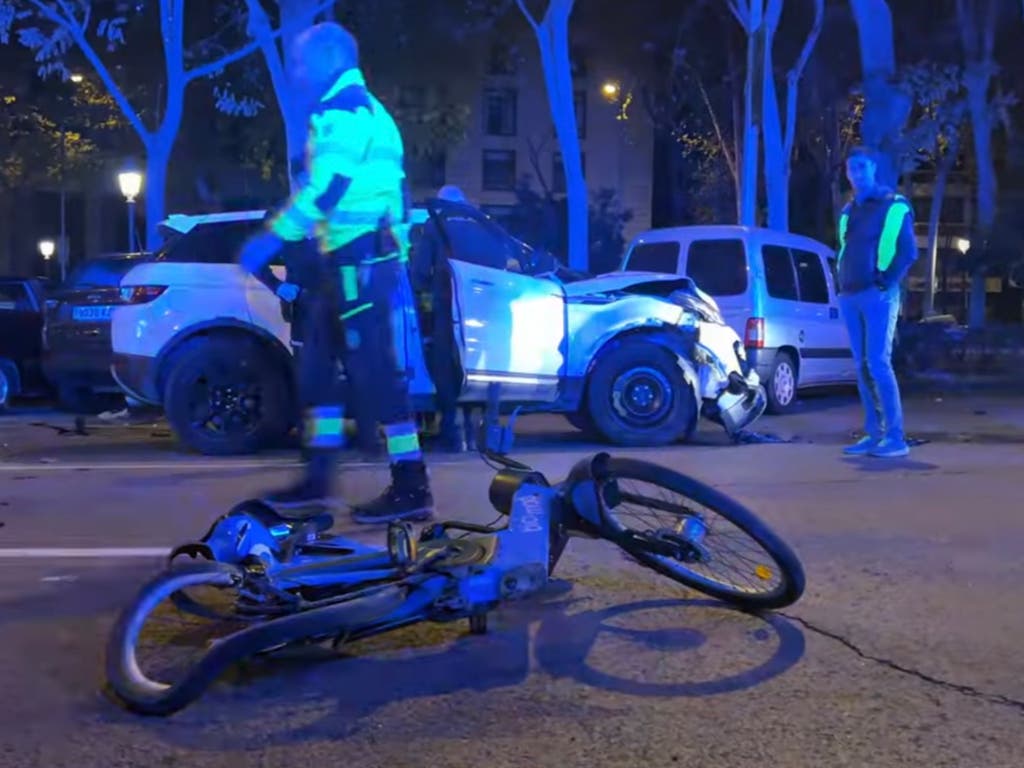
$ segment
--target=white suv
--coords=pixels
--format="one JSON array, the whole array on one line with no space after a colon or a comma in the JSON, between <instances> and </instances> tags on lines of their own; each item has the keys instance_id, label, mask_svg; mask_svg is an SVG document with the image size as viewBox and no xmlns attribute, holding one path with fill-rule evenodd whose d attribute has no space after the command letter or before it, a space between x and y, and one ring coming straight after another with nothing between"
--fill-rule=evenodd
<instances>
[{"instance_id":1,"label":"white suv","mask_svg":"<svg viewBox=\"0 0 1024 768\"><path fill-rule=\"evenodd\" d=\"M503 404L565 413L572 423L622 445L658 445L688 438L701 415L723 425L731 434L755 420L764 409L764 392L746 360L741 339L724 322L713 299L695 290L692 280L674 275L621 274L590 278L565 270L548 255L516 240L482 212L466 205L432 201L428 210L413 210L413 244L429 216L446 245L452 281L456 344L464 374L461 401L483 404L496 384ZM128 396L162 406L173 429L184 443L206 454L249 453L281 439L298 416L291 369L290 333L281 302L260 282L233 263L243 242L261 225L264 211L171 217L163 223L168 242L152 261L135 267L121 281L121 300L112 315L113 375ZM413 406L420 411L433 410L434 387L425 365L416 307L410 301L393 315L399 357L409 371Z\"/></svg>"}]
</instances>

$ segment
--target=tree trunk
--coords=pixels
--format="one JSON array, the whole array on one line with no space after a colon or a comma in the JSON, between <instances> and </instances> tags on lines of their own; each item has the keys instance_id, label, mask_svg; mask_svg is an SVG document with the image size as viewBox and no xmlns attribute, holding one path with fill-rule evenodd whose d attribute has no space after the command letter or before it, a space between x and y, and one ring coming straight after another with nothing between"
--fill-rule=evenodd
<instances>
[{"instance_id":1,"label":"tree trunk","mask_svg":"<svg viewBox=\"0 0 1024 768\"><path fill-rule=\"evenodd\" d=\"M954 138L948 147L938 166L930 208L928 227L925 276L925 294L923 314L926 318L935 313L935 292L938 233L942 206L949 174L955 164L959 148L958 140Z\"/></svg>"},{"instance_id":2,"label":"tree trunk","mask_svg":"<svg viewBox=\"0 0 1024 768\"><path fill-rule=\"evenodd\" d=\"M290 187L294 190L297 174L304 163L304 154L307 129L308 106L292 85L288 76L287 63L291 61L298 36L317 20L319 3L314 0L279 0L279 22L282 30L280 47L270 36L270 26L257 0L248 0L248 6L256 21L254 33L261 36L260 49L270 75L285 131L286 151Z\"/></svg>"},{"instance_id":3,"label":"tree trunk","mask_svg":"<svg viewBox=\"0 0 1024 768\"><path fill-rule=\"evenodd\" d=\"M879 151L878 179L881 183L895 188L898 180L898 160L900 153L900 138L911 107L911 99L892 84L896 73L892 18L887 0L850 0L858 31L865 104L861 127L862 142Z\"/></svg>"},{"instance_id":4,"label":"tree trunk","mask_svg":"<svg viewBox=\"0 0 1024 768\"><path fill-rule=\"evenodd\" d=\"M534 23L552 118L554 123L565 172L568 216L568 261L571 268L586 271L588 267L588 209L587 188L583 173L577 122L575 113L569 49L568 24L575 0L551 0L546 14L539 23Z\"/></svg>"},{"instance_id":5,"label":"tree trunk","mask_svg":"<svg viewBox=\"0 0 1024 768\"><path fill-rule=\"evenodd\" d=\"M747 36L747 67L744 91L743 138L742 157L740 163L740 224L744 226L756 226L758 222L757 210L758 194L758 169L760 134L759 102L755 97L755 89L762 81L760 70L761 64L761 47L764 43L762 12L762 0L752 0L750 4L750 14L746 22Z\"/></svg>"},{"instance_id":6,"label":"tree trunk","mask_svg":"<svg viewBox=\"0 0 1024 768\"><path fill-rule=\"evenodd\" d=\"M763 35L761 76L762 96L762 113L764 136L764 169L767 204L767 227L779 231L789 231L787 161L785 156L783 134L774 71L772 50L782 4L781 0L769 0L769 6L762 28Z\"/></svg>"},{"instance_id":7,"label":"tree trunk","mask_svg":"<svg viewBox=\"0 0 1024 768\"><path fill-rule=\"evenodd\" d=\"M974 244L980 247L988 243L996 217L996 204L997 182L992 153L992 118L988 96L989 74L993 65L989 62L969 70L965 78L968 107L971 121L977 177L977 214L975 238L982 242ZM985 264L977 264L971 276L971 287L969 311L969 327L976 328L984 326L986 318L985 306L986 302Z\"/></svg>"},{"instance_id":8,"label":"tree trunk","mask_svg":"<svg viewBox=\"0 0 1024 768\"><path fill-rule=\"evenodd\" d=\"M145 211L145 246L147 251L154 251L160 246L161 240L158 229L159 223L165 218L167 177L171 152L173 144L165 139L161 141L161 134L154 134L146 144Z\"/></svg>"}]
</instances>

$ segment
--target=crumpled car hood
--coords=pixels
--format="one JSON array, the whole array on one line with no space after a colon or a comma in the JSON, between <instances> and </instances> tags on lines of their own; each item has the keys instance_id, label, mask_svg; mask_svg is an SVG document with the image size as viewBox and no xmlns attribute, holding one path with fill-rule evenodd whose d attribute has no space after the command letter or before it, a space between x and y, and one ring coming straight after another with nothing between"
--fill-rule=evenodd
<instances>
[{"instance_id":1,"label":"crumpled car hood","mask_svg":"<svg viewBox=\"0 0 1024 768\"><path fill-rule=\"evenodd\" d=\"M713 305L714 300L698 288L692 279L676 274L633 271L614 272L567 284L563 287L568 298L621 291L629 289L633 292L666 298L675 291L680 290L691 292Z\"/></svg>"}]
</instances>

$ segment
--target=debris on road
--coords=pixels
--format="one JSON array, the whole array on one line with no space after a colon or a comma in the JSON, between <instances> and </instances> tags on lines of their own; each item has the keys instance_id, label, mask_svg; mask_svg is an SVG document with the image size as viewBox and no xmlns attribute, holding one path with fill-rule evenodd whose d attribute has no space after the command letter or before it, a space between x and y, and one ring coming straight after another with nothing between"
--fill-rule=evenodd
<instances>
[{"instance_id":1,"label":"debris on road","mask_svg":"<svg viewBox=\"0 0 1024 768\"><path fill-rule=\"evenodd\" d=\"M735 444L784 444L797 442L796 437L790 438L784 438L772 433L762 433L749 430L742 430L732 437Z\"/></svg>"}]
</instances>

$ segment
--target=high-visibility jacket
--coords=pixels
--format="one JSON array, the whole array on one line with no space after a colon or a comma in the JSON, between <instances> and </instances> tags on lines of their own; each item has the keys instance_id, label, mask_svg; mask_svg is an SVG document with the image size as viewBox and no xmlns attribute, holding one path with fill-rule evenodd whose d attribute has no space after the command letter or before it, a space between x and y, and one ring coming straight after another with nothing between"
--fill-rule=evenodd
<instances>
[{"instance_id":1,"label":"high-visibility jacket","mask_svg":"<svg viewBox=\"0 0 1024 768\"><path fill-rule=\"evenodd\" d=\"M393 119L381 103L368 91L361 70L355 68L345 71L322 98L310 117L307 144L306 179L268 227L283 240L294 241L316 234L322 254L329 253L378 228L382 223L393 228L404 253L407 249L406 221L407 203L405 194L404 149L400 133Z\"/></svg>"},{"instance_id":2,"label":"high-visibility jacket","mask_svg":"<svg viewBox=\"0 0 1024 768\"><path fill-rule=\"evenodd\" d=\"M888 204L877 246L876 267L881 272L886 271L892 263L896 255L898 238L907 214L912 214L912 208L907 198L900 194L891 192L884 198ZM849 202L842 210L838 224L838 237L840 249L836 260L841 261L845 251L848 222L853 203Z\"/></svg>"}]
</instances>

